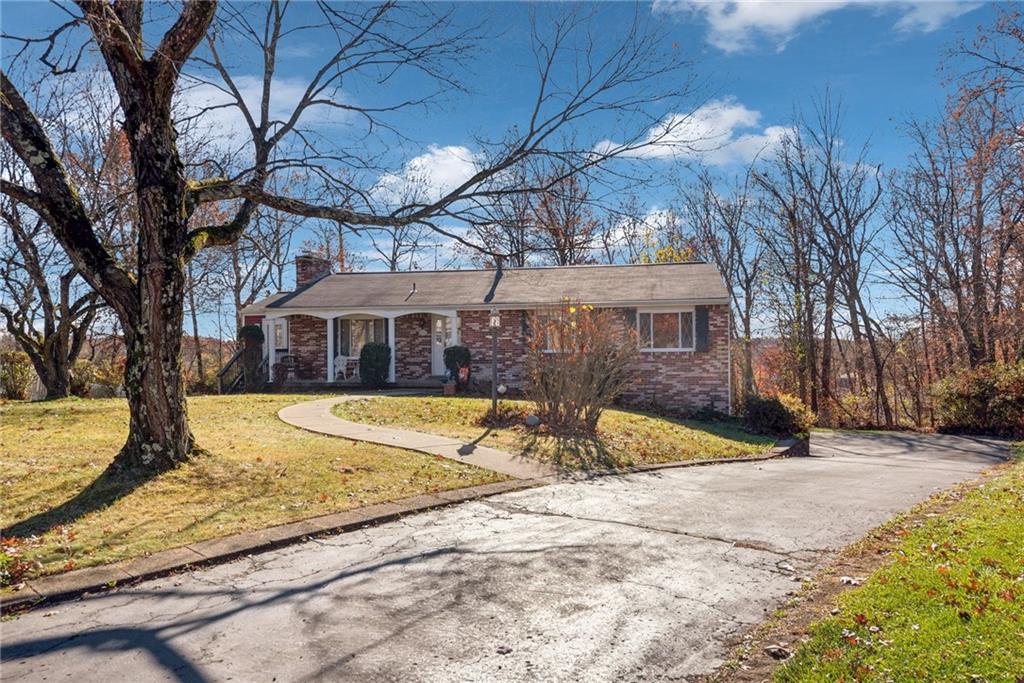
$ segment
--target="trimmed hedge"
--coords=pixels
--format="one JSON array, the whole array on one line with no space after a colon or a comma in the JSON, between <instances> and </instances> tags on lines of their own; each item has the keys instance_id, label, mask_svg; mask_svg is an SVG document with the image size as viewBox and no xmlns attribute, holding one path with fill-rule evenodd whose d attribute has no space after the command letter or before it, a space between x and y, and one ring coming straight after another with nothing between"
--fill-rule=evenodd
<instances>
[{"instance_id":1,"label":"trimmed hedge","mask_svg":"<svg viewBox=\"0 0 1024 683\"><path fill-rule=\"evenodd\" d=\"M785 436L809 432L815 421L815 416L798 397L786 393L767 397L755 396L748 397L745 404L745 422L747 430L756 433L777 436Z\"/></svg>"},{"instance_id":2,"label":"trimmed hedge","mask_svg":"<svg viewBox=\"0 0 1024 683\"><path fill-rule=\"evenodd\" d=\"M371 342L363 345L360 355L359 373L362 384L369 388L380 388L386 385L388 379L390 362L390 346L381 342Z\"/></svg>"},{"instance_id":3,"label":"trimmed hedge","mask_svg":"<svg viewBox=\"0 0 1024 683\"><path fill-rule=\"evenodd\" d=\"M932 386L939 431L1006 436L1024 436L1024 360L1016 364L989 364L961 370Z\"/></svg>"}]
</instances>

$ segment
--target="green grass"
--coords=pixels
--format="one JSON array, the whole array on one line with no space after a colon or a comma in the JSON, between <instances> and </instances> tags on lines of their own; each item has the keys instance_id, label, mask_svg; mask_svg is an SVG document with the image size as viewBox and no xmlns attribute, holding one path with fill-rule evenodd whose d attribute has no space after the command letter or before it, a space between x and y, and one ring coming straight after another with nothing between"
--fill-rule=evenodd
<instances>
[{"instance_id":1,"label":"green grass","mask_svg":"<svg viewBox=\"0 0 1024 683\"><path fill-rule=\"evenodd\" d=\"M792 659L776 671L775 681L1007 681L1011 683L1024 673L1024 462L1019 461L967 494L947 511L908 532L890 561L861 586L839 596L839 613L814 625L809 640L799 648Z\"/></svg>"},{"instance_id":2,"label":"green grass","mask_svg":"<svg viewBox=\"0 0 1024 683\"><path fill-rule=\"evenodd\" d=\"M490 401L486 399L454 397L368 397L338 404L333 410L337 416L357 422L399 427L462 439L570 467L615 467L696 459L740 457L761 453L774 444L770 438L749 434L731 422L703 422L682 420L623 410L606 410L600 419L596 438L556 438L541 431L533 430L520 423L513 426L487 429L479 424L489 409ZM531 404L524 401L502 400L504 409L514 412L528 412Z\"/></svg>"},{"instance_id":3,"label":"green grass","mask_svg":"<svg viewBox=\"0 0 1024 683\"><path fill-rule=\"evenodd\" d=\"M192 463L136 485L116 483L90 487L120 447L127 432L127 408L124 400L68 400L32 403L17 402L0 405L0 524L5 529L31 518L51 523L55 508L75 498L68 521L26 542L23 556L42 565L29 575L47 574L124 559L201 540L424 493L503 480L501 475L447 460L403 450L313 434L284 424L275 417L281 407L316 397L307 395L198 396L189 400L189 414L198 443L210 452Z\"/></svg>"}]
</instances>

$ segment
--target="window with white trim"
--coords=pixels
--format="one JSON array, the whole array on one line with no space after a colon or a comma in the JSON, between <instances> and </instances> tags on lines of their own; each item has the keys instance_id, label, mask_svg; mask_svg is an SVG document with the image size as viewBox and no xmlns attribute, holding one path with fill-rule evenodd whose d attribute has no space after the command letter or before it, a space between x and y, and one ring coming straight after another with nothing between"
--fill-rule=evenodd
<instances>
[{"instance_id":1,"label":"window with white trim","mask_svg":"<svg viewBox=\"0 0 1024 683\"><path fill-rule=\"evenodd\" d=\"M274 345L276 351L287 351L289 347L288 324L288 319L281 318L272 320L274 335Z\"/></svg>"},{"instance_id":2,"label":"window with white trim","mask_svg":"<svg viewBox=\"0 0 1024 683\"><path fill-rule=\"evenodd\" d=\"M640 351L693 351L695 347L695 320L694 311L690 310L683 311L637 311L637 331Z\"/></svg>"}]
</instances>

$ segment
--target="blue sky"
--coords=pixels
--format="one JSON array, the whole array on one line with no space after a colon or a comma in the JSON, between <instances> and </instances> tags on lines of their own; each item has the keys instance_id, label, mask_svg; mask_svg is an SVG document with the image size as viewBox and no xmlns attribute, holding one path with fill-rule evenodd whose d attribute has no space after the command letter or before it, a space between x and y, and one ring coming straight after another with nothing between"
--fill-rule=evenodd
<instances>
[{"instance_id":1,"label":"blue sky","mask_svg":"<svg viewBox=\"0 0 1024 683\"><path fill-rule=\"evenodd\" d=\"M737 172L755 151L770 143L774 132L791 123L796 110L810 111L813 98L828 89L844 103L847 115L843 138L856 147L871 139L871 161L889 169L901 166L908 150L900 128L911 117L935 117L948 94L940 69L945 53L961 38L970 38L979 24L991 24L998 7L977 2L885 2L870 0L826 2L657 2L638 7L668 30L667 40L694 60L694 72L703 87L686 101L702 124L714 129L722 147L698 156L724 177ZM367 182L399 183L410 167L442 188L471 170L476 134L498 138L508 126L524 119L537 85L529 45L529 4L480 2L455 5L456 24L481 27L486 37L461 76L470 91L451 95L431 110L406 110L387 119L409 139L403 142L387 137L371 141L373 149L384 153L393 173ZM289 44L281 59L276 94L282 109L331 45L331 36L305 34L300 42ZM4 33L30 35L58 24L65 15L48 4L5 2L1 8ZM638 6L621 2L575 6L592 14L593 34L613 40L627 26ZM365 82L353 84L348 95L362 102L390 101L427 88L421 76L402 74L382 89ZM256 56L241 47L230 55L236 77L257 76ZM668 177L686 161L667 155L628 163L647 164L656 175ZM343 121L313 119L309 125L341 141L355 131ZM651 209L663 208L670 198L668 187L639 189L638 196ZM297 2L290 9L292 20L299 21L317 11L314 4ZM613 121L597 119L588 134L613 136ZM224 114L218 125L230 129L230 114ZM669 92L683 83L662 83ZM354 239L351 250L367 249ZM541 15L558 7L539 6ZM421 264L432 267L432 257ZM365 267L380 267L368 260Z\"/></svg>"},{"instance_id":2,"label":"blue sky","mask_svg":"<svg viewBox=\"0 0 1024 683\"><path fill-rule=\"evenodd\" d=\"M688 101L694 108L707 99L718 104L708 114L723 143L745 136L763 136L769 127L789 125L796 109L809 110L812 98L828 88L847 106L846 137L856 145L871 137L874 160L890 167L899 165L907 150L899 128L909 118L936 114L946 95L939 67L945 53L960 36L970 37L978 24L991 22L996 7L976 2L888 2L865 0L826 2L699 2L660 0L640 7L669 29L669 39L695 60L694 70L704 86ZM463 76L470 92L450 97L429 111L411 110L388 117L410 140L398 145L396 140L382 140L393 166L421 155L430 172L459 175L458 165L444 155L446 149L465 148L475 153L474 134L498 136L510 125L524 119L536 88L529 47L529 6L524 3L477 2L455 5L456 24L480 26L485 36ZM331 48L329 36L304 34L300 43L289 43L279 69L281 107L287 107L289 86L296 88ZM3 31L16 35L38 34L41 27L53 27L66 15L46 3L6 2L3 6ZM595 34L613 39L629 22L636 7L628 3L597 3L576 6L591 12ZM362 101L386 101L425 88L421 78L403 73L381 92L362 87L352 95ZM704 160L728 174L750 154L738 149L710 156ZM241 48L233 58L235 76L258 75L254 55ZM313 2L296 2L289 11L294 22L316 14ZM671 170L677 160L668 158L652 162L657 170ZM343 127L326 127L329 135L343 135Z\"/></svg>"}]
</instances>

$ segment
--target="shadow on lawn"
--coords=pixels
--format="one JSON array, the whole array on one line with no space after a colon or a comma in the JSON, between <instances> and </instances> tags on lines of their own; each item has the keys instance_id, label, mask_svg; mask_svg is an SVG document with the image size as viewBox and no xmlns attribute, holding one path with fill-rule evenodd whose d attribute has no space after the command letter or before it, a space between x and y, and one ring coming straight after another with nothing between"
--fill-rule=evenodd
<instances>
[{"instance_id":1,"label":"shadow on lawn","mask_svg":"<svg viewBox=\"0 0 1024 683\"><path fill-rule=\"evenodd\" d=\"M602 469L615 469L629 464L609 449L602 438L595 434L584 434L562 435L558 434L529 432L523 435L519 447L524 454L537 453L557 466L583 470Z\"/></svg>"},{"instance_id":2,"label":"shadow on lawn","mask_svg":"<svg viewBox=\"0 0 1024 683\"><path fill-rule=\"evenodd\" d=\"M69 524L90 513L104 508L121 498L129 494L137 488L155 477L158 473L152 472L135 475L114 474L106 470L72 498L57 506L36 514L24 520L15 523L1 532L4 537L23 538L42 534L57 526Z\"/></svg>"}]
</instances>

